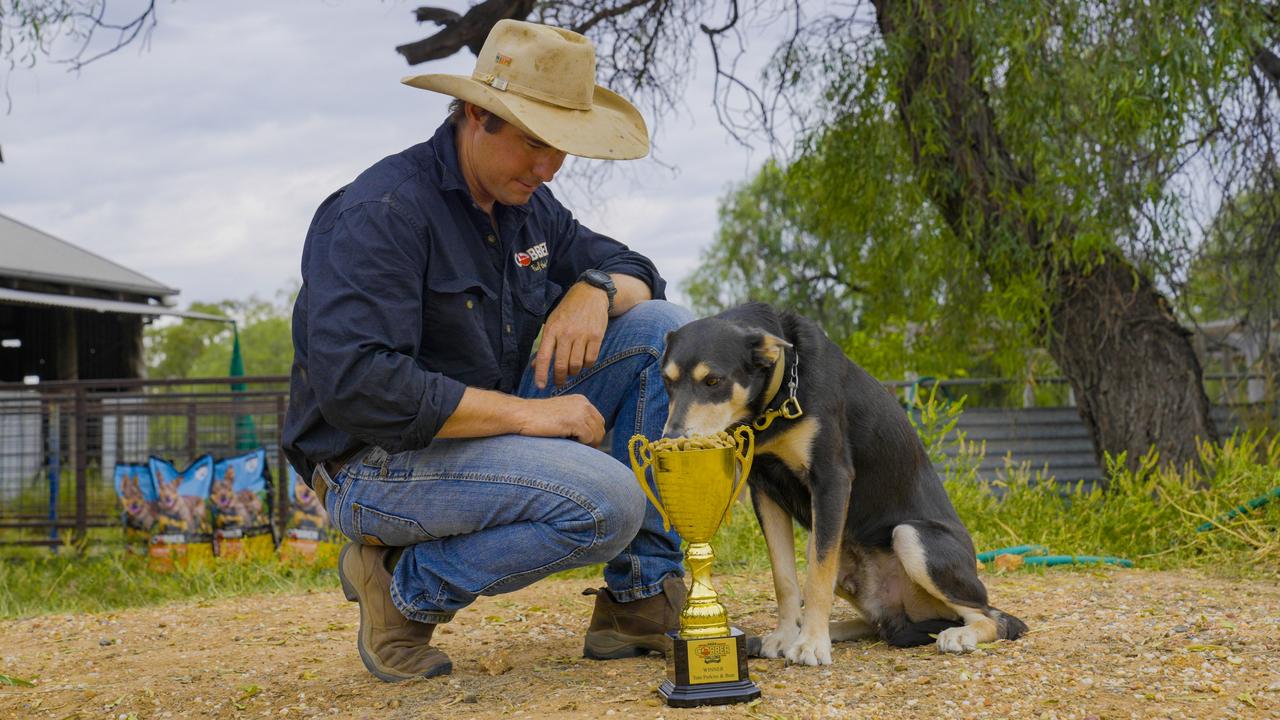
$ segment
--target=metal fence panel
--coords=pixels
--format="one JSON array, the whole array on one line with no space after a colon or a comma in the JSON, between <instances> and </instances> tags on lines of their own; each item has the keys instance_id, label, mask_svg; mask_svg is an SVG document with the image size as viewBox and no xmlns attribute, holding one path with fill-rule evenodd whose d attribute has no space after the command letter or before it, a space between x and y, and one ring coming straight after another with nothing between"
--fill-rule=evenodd
<instances>
[{"instance_id":1,"label":"metal fence panel","mask_svg":"<svg viewBox=\"0 0 1280 720\"><path fill-rule=\"evenodd\" d=\"M30 386L0 385L0 544L57 544L66 528L83 537L89 527L117 526L118 505L112 479L116 463L145 463L152 454L183 467L206 453L222 459L265 446L271 476L276 486L276 518L283 518L289 509L281 477L288 467L279 447L288 394L287 377L167 381L128 380L56 382ZM232 391L230 382L246 389Z\"/></svg>"}]
</instances>

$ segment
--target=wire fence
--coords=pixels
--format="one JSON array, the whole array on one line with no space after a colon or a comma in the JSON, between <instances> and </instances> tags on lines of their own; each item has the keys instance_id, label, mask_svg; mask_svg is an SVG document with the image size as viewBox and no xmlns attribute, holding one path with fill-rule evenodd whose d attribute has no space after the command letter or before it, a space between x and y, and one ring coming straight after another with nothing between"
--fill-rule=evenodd
<instances>
[{"instance_id":1,"label":"wire fence","mask_svg":"<svg viewBox=\"0 0 1280 720\"><path fill-rule=\"evenodd\" d=\"M119 526L119 508L113 480L116 463L145 463L151 455L170 460L180 467L205 454L227 457L265 446L271 477L279 481L288 467L279 444L289 395L287 377L248 377L230 379L63 381L34 385L0 384L0 544L60 546L69 532L73 539L85 538L90 528ZM274 482L276 521L282 525L289 509L286 482Z\"/></svg>"}]
</instances>

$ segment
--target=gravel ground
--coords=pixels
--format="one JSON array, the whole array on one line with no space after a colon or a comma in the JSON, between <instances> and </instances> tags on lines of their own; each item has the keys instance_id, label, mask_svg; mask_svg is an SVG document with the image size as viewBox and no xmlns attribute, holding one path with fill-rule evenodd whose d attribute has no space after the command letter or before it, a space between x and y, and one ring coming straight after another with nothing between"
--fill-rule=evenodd
<instances>
[{"instance_id":1,"label":"gravel ground","mask_svg":"<svg viewBox=\"0 0 1280 720\"><path fill-rule=\"evenodd\" d=\"M439 643L456 662L452 677L386 685L365 673L354 648L358 610L335 591L180 604L97 615L59 615L0 622L0 674L37 680L34 687L0 687L0 718L299 718L304 717L381 718L616 717L887 718L1280 718L1280 589L1273 582L1229 580L1197 573L1103 570L984 573L994 604L1028 621L1032 632L1017 642L999 642L965 657L941 656L931 648L900 650L869 642L837 644L829 667L786 666L782 660L751 660L751 672L764 697L753 704L688 710L666 708L653 693L666 667L658 656L598 663L580 658L581 640L593 599L580 595L586 580L551 580L503 597L483 599L438 633ZM767 573L757 576L718 575L717 584L735 623L755 633L770 630L774 614L770 582Z\"/></svg>"}]
</instances>

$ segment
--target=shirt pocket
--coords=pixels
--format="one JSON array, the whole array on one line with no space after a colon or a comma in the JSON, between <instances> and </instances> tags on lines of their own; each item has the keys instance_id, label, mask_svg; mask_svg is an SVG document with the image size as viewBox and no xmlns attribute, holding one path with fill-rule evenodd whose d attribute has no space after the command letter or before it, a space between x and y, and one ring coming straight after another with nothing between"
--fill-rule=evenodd
<instances>
[{"instance_id":1,"label":"shirt pocket","mask_svg":"<svg viewBox=\"0 0 1280 720\"><path fill-rule=\"evenodd\" d=\"M497 298L497 294L478 279L467 276L437 278L428 276L426 283L426 292L425 305L428 316L439 315L450 317L464 317L479 309L479 303L486 300L491 302Z\"/></svg>"},{"instance_id":2,"label":"shirt pocket","mask_svg":"<svg viewBox=\"0 0 1280 720\"><path fill-rule=\"evenodd\" d=\"M439 372L465 383L488 388L496 361L490 341L490 332L486 325L486 318L489 313L485 306L497 302L497 294L480 280L470 276L434 277L428 275L424 289L422 337L420 353L421 360L428 369Z\"/></svg>"},{"instance_id":3,"label":"shirt pocket","mask_svg":"<svg viewBox=\"0 0 1280 720\"><path fill-rule=\"evenodd\" d=\"M561 286L556 283L549 281L544 273L538 273L535 277L524 283L517 284L513 290L519 305L528 313L539 319L543 319L563 293Z\"/></svg>"}]
</instances>

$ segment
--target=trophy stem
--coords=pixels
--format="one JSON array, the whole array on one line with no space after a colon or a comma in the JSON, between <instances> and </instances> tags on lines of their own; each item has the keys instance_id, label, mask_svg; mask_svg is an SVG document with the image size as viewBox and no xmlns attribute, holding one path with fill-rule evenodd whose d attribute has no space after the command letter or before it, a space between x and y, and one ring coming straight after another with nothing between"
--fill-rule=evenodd
<instances>
[{"instance_id":1,"label":"trophy stem","mask_svg":"<svg viewBox=\"0 0 1280 720\"><path fill-rule=\"evenodd\" d=\"M685 554L685 559L692 576L691 588L684 609L681 614L680 637L687 639L721 637L729 635L726 609L718 600L718 594L711 585L711 566L714 559L714 551L708 542L690 542Z\"/></svg>"}]
</instances>

